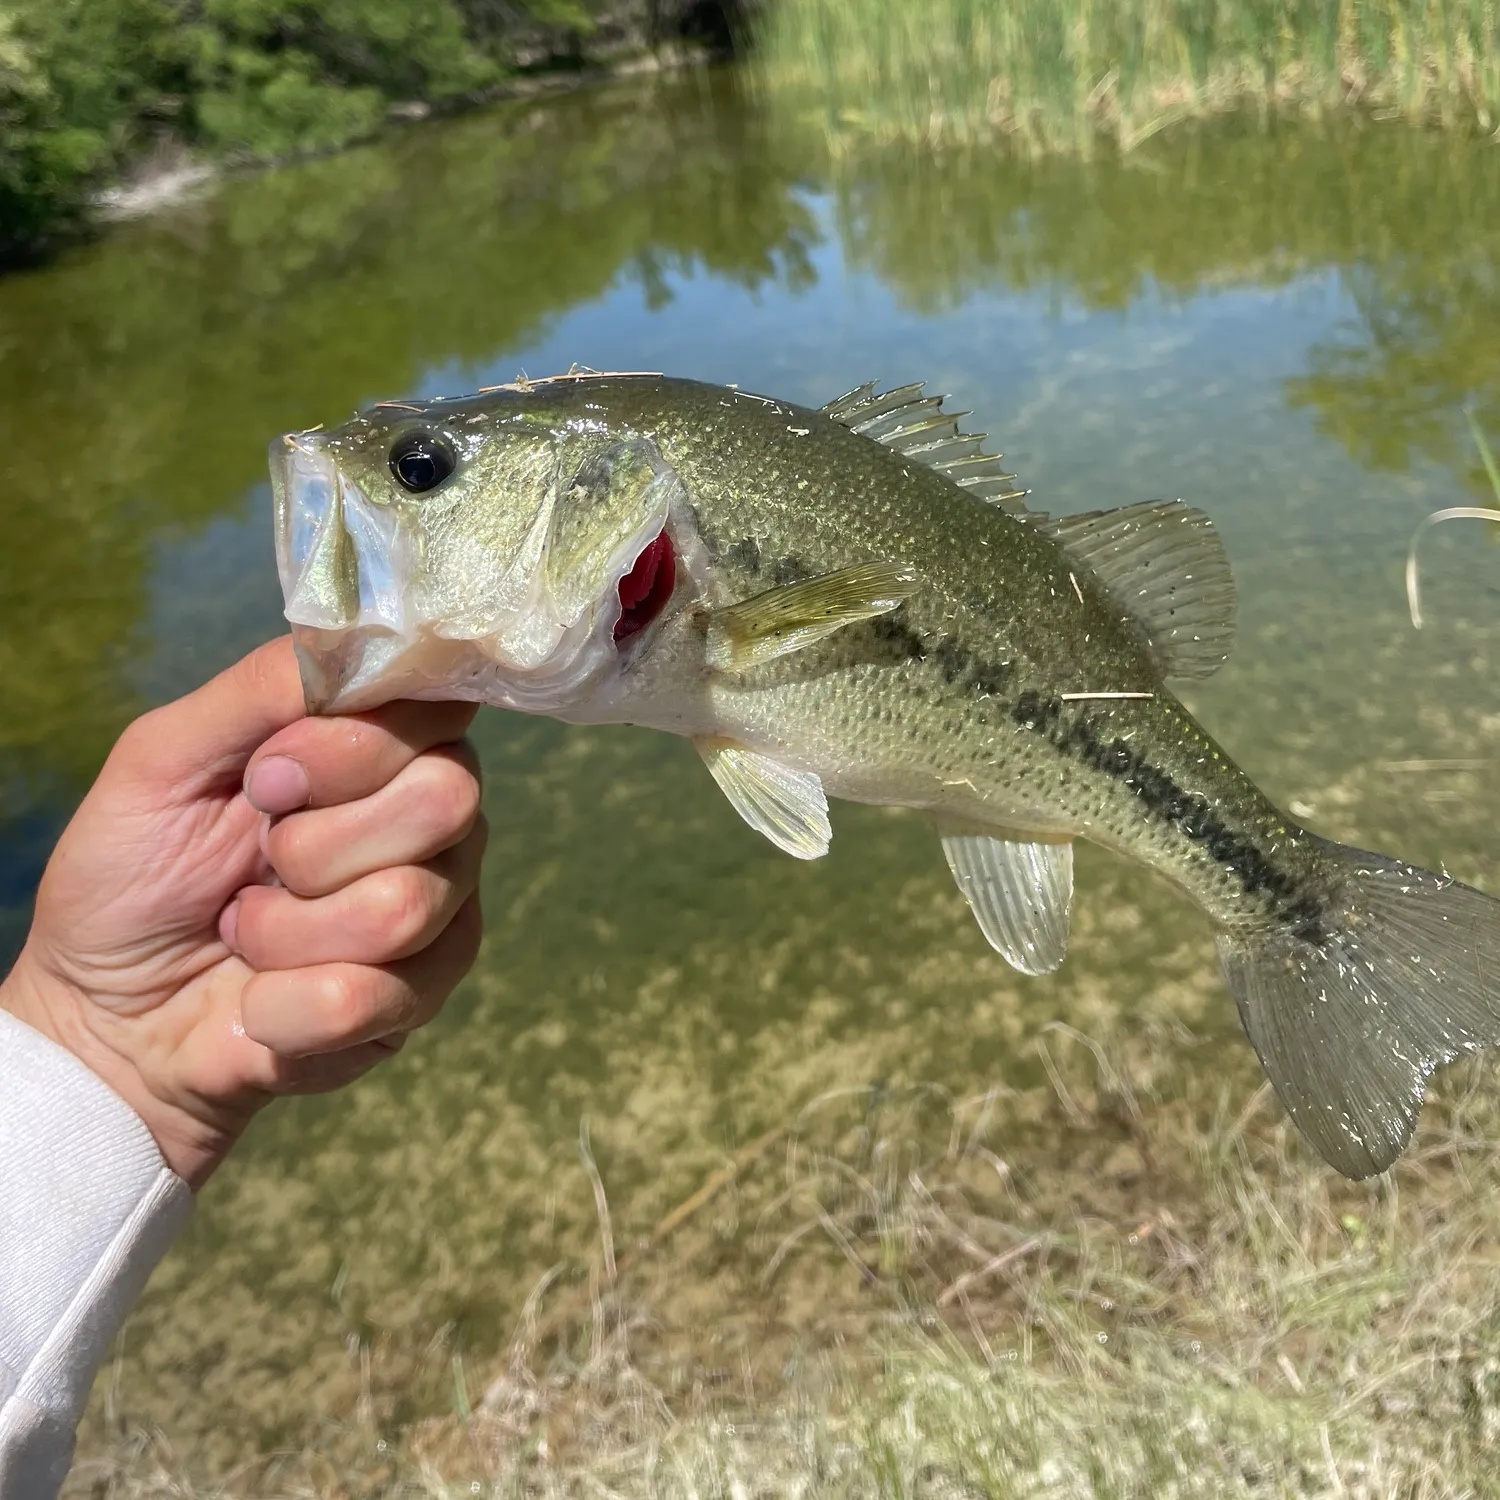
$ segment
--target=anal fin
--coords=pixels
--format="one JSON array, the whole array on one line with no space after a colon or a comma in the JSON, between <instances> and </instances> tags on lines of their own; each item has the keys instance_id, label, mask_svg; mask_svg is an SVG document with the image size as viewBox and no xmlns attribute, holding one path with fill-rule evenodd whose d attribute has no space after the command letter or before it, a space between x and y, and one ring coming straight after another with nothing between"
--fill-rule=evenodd
<instances>
[{"instance_id":1,"label":"anal fin","mask_svg":"<svg viewBox=\"0 0 1500 1500\"><path fill-rule=\"evenodd\" d=\"M1043 975L1060 967L1066 953L1073 882L1072 842L1020 842L982 834L945 832L942 841L947 862L961 893L969 904L987 941L1017 970L1028 975Z\"/></svg>"},{"instance_id":2,"label":"anal fin","mask_svg":"<svg viewBox=\"0 0 1500 1500\"><path fill-rule=\"evenodd\" d=\"M802 860L826 855L832 835L826 797L817 774L795 770L738 743L714 737L697 737L693 741L715 781L744 821L782 850Z\"/></svg>"}]
</instances>

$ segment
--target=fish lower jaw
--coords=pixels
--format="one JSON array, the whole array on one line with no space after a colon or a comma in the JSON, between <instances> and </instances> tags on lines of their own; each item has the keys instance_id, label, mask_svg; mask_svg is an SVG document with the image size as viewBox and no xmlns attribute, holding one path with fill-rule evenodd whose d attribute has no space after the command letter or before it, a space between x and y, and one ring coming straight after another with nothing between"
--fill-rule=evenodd
<instances>
[{"instance_id":1,"label":"fish lower jaw","mask_svg":"<svg viewBox=\"0 0 1500 1500\"><path fill-rule=\"evenodd\" d=\"M566 718L569 708L587 698L597 678L612 665L617 655L611 643L590 638L561 643L558 649L524 665L509 661L495 638L452 638L424 629L414 636L379 630L330 630L294 623L292 632L310 713L359 712L395 699L459 699Z\"/></svg>"}]
</instances>

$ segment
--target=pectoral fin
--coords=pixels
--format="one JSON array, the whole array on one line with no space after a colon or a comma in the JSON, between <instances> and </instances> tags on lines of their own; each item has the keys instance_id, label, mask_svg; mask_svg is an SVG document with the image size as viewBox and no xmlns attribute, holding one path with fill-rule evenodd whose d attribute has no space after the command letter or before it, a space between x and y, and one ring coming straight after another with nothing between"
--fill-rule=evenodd
<instances>
[{"instance_id":1,"label":"pectoral fin","mask_svg":"<svg viewBox=\"0 0 1500 1500\"><path fill-rule=\"evenodd\" d=\"M831 837L827 803L820 779L814 773L797 771L736 743L718 738L695 738L694 743L717 784L746 823L784 851L800 859L814 859L827 853Z\"/></svg>"},{"instance_id":2,"label":"pectoral fin","mask_svg":"<svg viewBox=\"0 0 1500 1500\"><path fill-rule=\"evenodd\" d=\"M947 862L958 886L970 906L986 939L1014 968L1030 976L1050 973L1062 963L1067 945L1072 894L1072 843L1027 843L968 833L946 833L942 841Z\"/></svg>"},{"instance_id":3,"label":"pectoral fin","mask_svg":"<svg viewBox=\"0 0 1500 1500\"><path fill-rule=\"evenodd\" d=\"M762 664L806 647L849 624L892 612L916 590L916 574L907 566L889 563L871 563L837 571L768 591L713 613L708 630L708 665L720 670L737 671Z\"/></svg>"}]
</instances>

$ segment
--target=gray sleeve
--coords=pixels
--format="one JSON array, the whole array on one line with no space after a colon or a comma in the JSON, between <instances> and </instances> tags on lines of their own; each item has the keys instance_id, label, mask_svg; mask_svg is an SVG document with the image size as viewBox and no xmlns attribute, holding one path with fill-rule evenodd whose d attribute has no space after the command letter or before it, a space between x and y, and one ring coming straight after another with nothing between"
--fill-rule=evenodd
<instances>
[{"instance_id":1,"label":"gray sleeve","mask_svg":"<svg viewBox=\"0 0 1500 1500\"><path fill-rule=\"evenodd\" d=\"M101 1360L143 1286L191 1212L189 1187L168 1169L142 1120L82 1063L4 1011L0 1011L0 1500L46 1500L57 1492L72 1460L75 1428Z\"/></svg>"}]
</instances>

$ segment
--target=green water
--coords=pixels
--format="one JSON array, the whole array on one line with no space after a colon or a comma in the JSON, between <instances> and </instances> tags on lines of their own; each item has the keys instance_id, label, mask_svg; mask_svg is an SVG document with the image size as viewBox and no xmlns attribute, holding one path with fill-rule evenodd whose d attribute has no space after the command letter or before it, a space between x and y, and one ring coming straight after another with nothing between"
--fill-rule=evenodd
<instances>
[{"instance_id":1,"label":"green water","mask_svg":"<svg viewBox=\"0 0 1500 1500\"><path fill-rule=\"evenodd\" d=\"M1409 533L1427 511L1483 494L1461 410L1500 435L1500 181L1493 147L1398 128L1223 125L1157 139L1126 160L1013 165L995 156L828 155L743 98L732 74L706 74L507 108L334 158L236 182L0 286L0 462L7 533L0 557L0 944L13 950L48 842L129 714L190 686L278 627L263 449L275 432L334 420L369 398L445 393L569 366L667 370L819 403L868 378L929 380L987 424L1042 508L1072 511L1166 494L1203 506L1220 525L1242 590L1237 653L1187 699L1253 775L1316 828L1500 888L1495 816L1500 809L1500 557L1476 525L1438 530L1426 550L1428 629L1411 630L1400 579ZM357 1412L390 1433L453 1405L452 1353L485 1378L538 1274L589 1253L598 1231L576 1144L586 1115L622 1245L643 1232L743 1143L830 1091L925 1080L958 1094L1037 1078L1036 1032L1055 1018L1089 1032L1181 1020L1242 1099L1256 1083L1200 917L1164 886L1101 854L1080 858L1073 953L1058 976L1023 981L982 944L925 825L902 813L839 807L832 856L809 866L786 860L739 825L686 745L633 730L575 730L489 711L477 723L494 834L484 883L489 936L478 970L435 1025L378 1075L344 1096L273 1109L204 1194L194 1228L156 1278L109 1381L113 1418L161 1425L177 1452L224 1465L259 1450L350 1442ZM779 1334L817 1341L821 1313L789 1300ZM1017 1171L1066 1171L1038 1146L1018 1144ZM85 1434L85 1455L106 1437L102 1402ZM688 1307L710 1266L680 1271ZM758 1328L737 1326L741 1355L754 1359Z\"/></svg>"}]
</instances>

